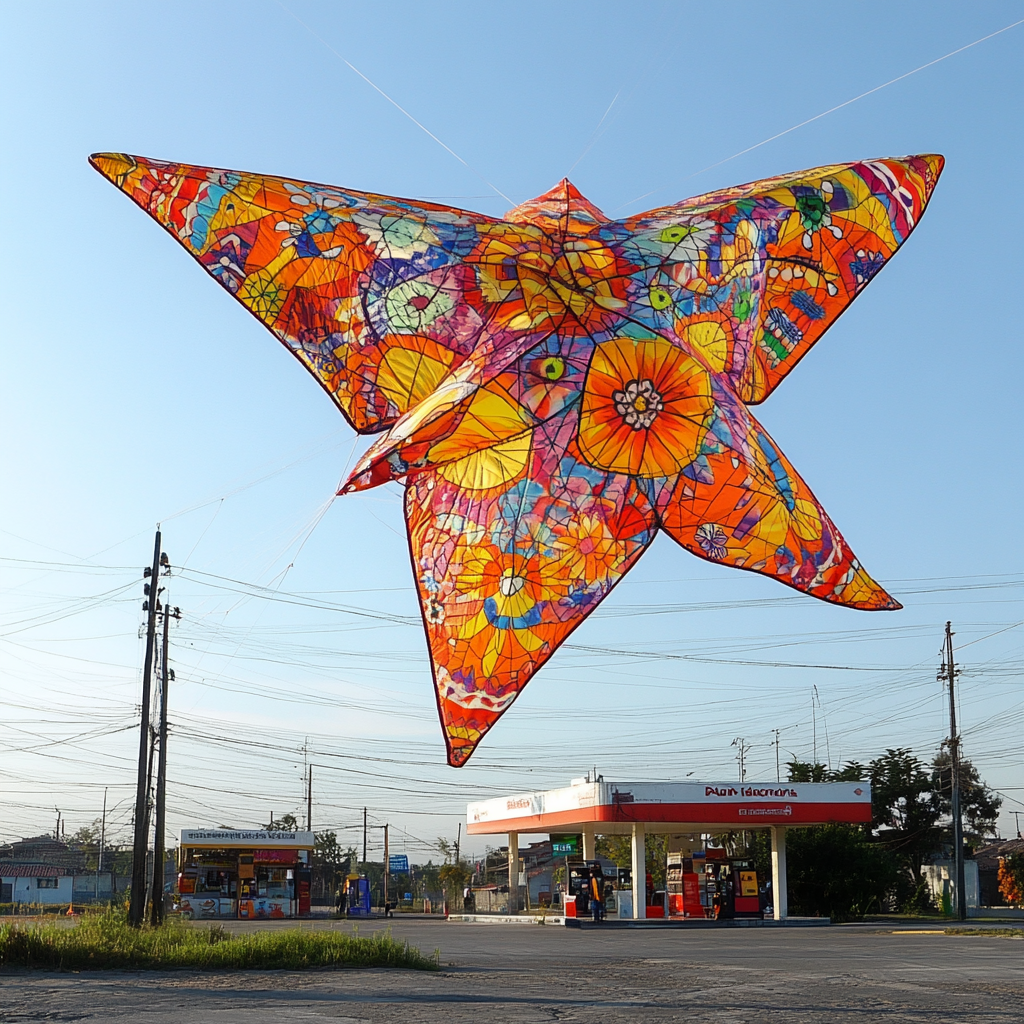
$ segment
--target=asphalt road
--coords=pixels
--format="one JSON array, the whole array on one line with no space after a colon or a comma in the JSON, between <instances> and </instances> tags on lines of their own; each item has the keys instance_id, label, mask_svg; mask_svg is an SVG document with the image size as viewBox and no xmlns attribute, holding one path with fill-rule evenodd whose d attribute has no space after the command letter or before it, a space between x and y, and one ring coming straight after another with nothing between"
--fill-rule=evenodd
<instances>
[{"instance_id":1,"label":"asphalt road","mask_svg":"<svg viewBox=\"0 0 1024 1024\"><path fill-rule=\"evenodd\" d=\"M72 974L20 971L0 971L0 1022L59 1021L138 1021L142 1024L254 1024L321 1020L355 1024L401 1021L410 1024L492 1024L572 1021L587 1024L630 1022L831 1022L899 1022L1017 1024L1024 1022L1024 939L917 934L867 925L820 928L762 928L707 930L610 930L450 923L401 919L361 924L360 935L385 927L428 953L440 948L443 971L435 973L390 970L232 973L159 972ZM316 922L314 927L352 928L348 923ZM269 925L240 923L238 929Z\"/></svg>"}]
</instances>

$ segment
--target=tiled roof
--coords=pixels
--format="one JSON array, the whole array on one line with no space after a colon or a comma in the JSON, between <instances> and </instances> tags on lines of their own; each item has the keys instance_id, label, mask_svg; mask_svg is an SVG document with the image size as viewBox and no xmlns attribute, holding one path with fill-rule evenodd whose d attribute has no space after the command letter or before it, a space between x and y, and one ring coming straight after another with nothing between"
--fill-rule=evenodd
<instances>
[{"instance_id":1,"label":"tiled roof","mask_svg":"<svg viewBox=\"0 0 1024 1024\"><path fill-rule=\"evenodd\" d=\"M74 874L69 870L50 865L36 864L13 864L0 861L0 878L21 877L55 877L68 876Z\"/></svg>"},{"instance_id":2,"label":"tiled roof","mask_svg":"<svg viewBox=\"0 0 1024 1024\"><path fill-rule=\"evenodd\" d=\"M1024 840L1018 839L1002 840L975 849L975 858L978 862L981 869L995 869L998 865L999 858L1014 853L1024 853Z\"/></svg>"}]
</instances>

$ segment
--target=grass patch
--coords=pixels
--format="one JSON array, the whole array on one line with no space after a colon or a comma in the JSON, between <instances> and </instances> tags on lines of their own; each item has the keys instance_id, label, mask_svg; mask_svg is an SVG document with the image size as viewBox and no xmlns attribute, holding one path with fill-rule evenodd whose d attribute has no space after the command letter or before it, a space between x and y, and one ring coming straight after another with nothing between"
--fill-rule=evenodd
<instances>
[{"instance_id":1,"label":"grass patch","mask_svg":"<svg viewBox=\"0 0 1024 1024\"><path fill-rule=\"evenodd\" d=\"M1015 938L1019 939L1024 938L1024 928L985 928L952 927L944 929L944 934L951 935Z\"/></svg>"},{"instance_id":2,"label":"grass patch","mask_svg":"<svg viewBox=\"0 0 1024 1024\"><path fill-rule=\"evenodd\" d=\"M255 970L260 969L296 970L323 967L390 967L437 970L437 957L429 958L407 943L397 942L388 932L365 937L331 931L293 930L256 932L234 937L220 925L198 926L174 919L160 928L131 928L123 912L113 911L80 919L76 926L49 924L0 924L0 965L62 970L131 969Z\"/></svg>"}]
</instances>

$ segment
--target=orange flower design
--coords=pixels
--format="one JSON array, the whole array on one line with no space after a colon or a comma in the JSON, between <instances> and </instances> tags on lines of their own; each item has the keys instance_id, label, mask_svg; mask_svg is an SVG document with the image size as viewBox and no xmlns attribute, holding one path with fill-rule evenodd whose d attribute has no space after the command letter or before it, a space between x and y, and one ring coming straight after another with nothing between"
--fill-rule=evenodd
<instances>
[{"instance_id":1,"label":"orange flower design","mask_svg":"<svg viewBox=\"0 0 1024 1024\"><path fill-rule=\"evenodd\" d=\"M616 338L596 346L587 375L580 421L578 446L585 459L599 469L648 477L669 476L689 464L697 456L706 428L706 420L713 406L710 377L706 369L683 350L658 337L640 338Z\"/></svg>"}]
</instances>

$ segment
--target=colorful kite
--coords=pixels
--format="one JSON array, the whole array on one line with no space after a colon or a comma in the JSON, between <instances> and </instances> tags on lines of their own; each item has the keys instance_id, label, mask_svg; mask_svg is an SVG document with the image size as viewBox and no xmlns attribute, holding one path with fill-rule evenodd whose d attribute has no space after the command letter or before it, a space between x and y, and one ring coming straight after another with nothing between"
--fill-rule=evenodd
<instances>
[{"instance_id":1,"label":"colorful kite","mask_svg":"<svg viewBox=\"0 0 1024 1024\"><path fill-rule=\"evenodd\" d=\"M212 276L275 334L313 374L359 433L379 433L342 490L353 491L404 478L409 539L450 765L461 766L538 669L618 582L662 530L700 558L765 574L817 598L869 611L900 607L864 570L803 480L748 408L765 399L903 243L921 217L944 163L935 154L826 166L700 196L621 220L610 220L567 181L498 219L446 207L293 180L101 153L90 162L173 235Z\"/></svg>"}]
</instances>

